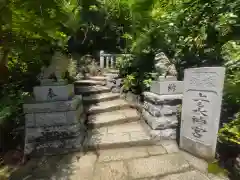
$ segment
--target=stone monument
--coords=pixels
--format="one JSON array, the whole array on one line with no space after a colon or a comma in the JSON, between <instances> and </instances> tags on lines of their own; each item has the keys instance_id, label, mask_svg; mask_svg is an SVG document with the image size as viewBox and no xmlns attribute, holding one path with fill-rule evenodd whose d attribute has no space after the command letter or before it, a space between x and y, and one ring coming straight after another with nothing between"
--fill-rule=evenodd
<instances>
[{"instance_id":1,"label":"stone monument","mask_svg":"<svg viewBox=\"0 0 240 180\"><path fill-rule=\"evenodd\" d=\"M62 78L61 74L67 70L67 62L63 62L60 53L56 53L49 67L43 69L40 77L41 85L34 87L34 93L35 99L27 101L23 106L25 114L25 155L53 155L59 153L65 153L72 150L80 150L85 136L85 128L84 123L85 117L83 112L82 97L74 95L74 88L73 84L69 84L64 80ZM48 78L55 77L52 79Z\"/></svg>"},{"instance_id":2,"label":"stone monument","mask_svg":"<svg viewBox=\"0 0 240 180\"><path fill-rule=\"evenodd\" d=\"M221 67L206 67L202 68L193 68L185 70L184 77L184 92L182 112L181 128L180 137L180 147L185 150L197 156L210 160L215 158L215 153L217 141L217 136L219 125L222 97L223 86L224 84L225 68Z\"/></svg>"},{"instance_id":3,"label":"stone monument","mask_svg":"<svg viewBox=\"0 0 240 180\"><path fill-rule=\"evenodd\" d=\"M158 81L153 81L150 88L150 92L143 92L144 98L143 110L142 113L143 117L146 121L150 128L150 135L155 139L159 140L163 140L176 139L177 128L179 125L177 116L178 108L181 103L183 95L182 96L183 88L183 81L177 81L175 76L166 76L168 77L160 76Z\"/></svg>"}]
</instances>

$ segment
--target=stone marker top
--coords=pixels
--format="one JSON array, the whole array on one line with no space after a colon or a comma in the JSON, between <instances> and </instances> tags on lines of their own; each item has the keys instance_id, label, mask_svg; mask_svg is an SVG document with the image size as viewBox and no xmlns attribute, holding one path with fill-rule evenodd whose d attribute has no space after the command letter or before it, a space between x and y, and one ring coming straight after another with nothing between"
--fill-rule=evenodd
<instances>
[{"instance_id":1,"label":"stone marker top","mask_svg":"<svg viewBox=\"0 0 240 180\"><path fill-rule=\"evenodd\" d=\"M203 67L201 68L190 68L185 70L185 72L184 76L187 76L188 74L187 80L184 81L185 92L193 89L200 90L211 90L216 92L220 92L219 91L219 89L223 89L225 72L225 68L223 67ZM220 91L221 94L223 92L221 91ZM219 80L220 78L221 80L221 81Z\"/></svg>"},{"instance_id":2,"label":"stone marker top","mask_svg":"<svg viewBox=\"0 0 240 180\"><path fill-rule=\"evenodd\" d=\"M177 77L175 76L165 76L167 77L163 76L159 76L158 79L158 81L177 81Z\"/></svg>"},{"instance_id":3,"label":"stone marker top","mask_svg":"<svg viewBox=\"0 0 240 180\"><path fill-rule=\"evenodd\" d=\"M53 56L50 65L47 67L42 67L40 76L40 80L49 79L53 76L55 75L57 79L57 81L63 81L62 78L62 74L67 71L69 61L67 57L64 56L61 52L57 51Z\"/></svg>"}]
</instances>

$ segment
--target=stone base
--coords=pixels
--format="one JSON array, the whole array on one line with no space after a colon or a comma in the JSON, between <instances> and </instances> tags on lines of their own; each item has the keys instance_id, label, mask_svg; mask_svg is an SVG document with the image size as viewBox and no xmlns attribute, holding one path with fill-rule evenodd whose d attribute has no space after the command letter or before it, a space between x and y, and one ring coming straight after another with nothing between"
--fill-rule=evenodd
<instances>
[{"instance_id":1,"label":"stone base","mask_svg":"<svg viewBox=\"0 0 240 180\"><path fill-rule=\"evenodd\" d=\"M170 106L178 105L182 103L183 94L166 95L160 95L150 92L145 92L143 93L144 97L144 100L152 103L152 104L157 106L158 105L172 105Z\"/></svg>"},{"instance_id":2,"label":"stone base","mask_svg":"<svg viewBox=\"0 0 240 180\"><path fill-rule=\"evenodd\" d=\"M153 140L176 140L176 129L165 129L163 130L152 130L150 131L150 135Z\"/></svg>"},{"instance_id":3,"label":"stone base","mask_svg":"<svg viewBox=\"0 0 240 180\"><path fill-rule=\"evenodd\" d=\"M171 115L176 115L176 114L178 110L178 106L176 105L173 106L169 105L157 105L157 106L152 104L152 103L145 101L144 100L143 108L151 114L152 116L157 117L158 117L166 115L170 116Z\"/></svg>"},{"instance_id":4,"label":"stone base","mask_svg":"<svg viewBox=\"0 0 240 180\"><path fill-rule=\"evenodd\" d=\"M82 104L80 104L76 110L72 110L63 112L46 112L26 114L25 117L25 126L28 127L41 127L58 126L75 124L79 123L83 124L85 121L85 117Z\"/></svg>"},{"instance_id":5,"label":"stone base","mask_svg":"<svg viewBox=\"0 0 240 180\"><path fill-rule=\"evenodd\" d=\"M77 137L73 138L53 141L42 143L26 143L25 146L25 154L32 156L33 156L54 155L67 153L71 151L81 151L83 148L83 142L85 138L86 133L82 133Z\"/></svg>"},{"instance_id":6,"label":"stone base","mask_svg":"<svg viewBox=\"0 0 240 180\"><path fill-rule=\"evenodd\" d=\"M161 81L163 82L156 81L152 81L150 89L151 92L154 93L161 95L178 94L182 94L183 92L183 81Z\"/></svg>"},{"instance_id":7,"label":"stone base","mask_svg":"<svg viewBox=\"0 0 240 180\"><path fill-rule=\"evenodd\" d=\"M176 128L178 124L178 121L176 115L168 116L155 117L153 116L148 112L144 109L143 108L142 113L143 117L151 128L154 130L161 130L171 128Z\"/></svg>"},{"instance_id":8,"label":"stone base","mask_svg":"<svg viewBox=\"0 0 240 180\"><path fill-rule=\"evenodd\" d=\"M26 134L25 136L26 140L25 141L26 143L39 142L45 142L48 140L52 141L61 139L65 139L79 136L81 132L85 130L85 129L84 125L79 123L80 124L69 125L65 126L61 126L43 127L36 127L30 128L26 127L25 134Z\"/></svg>"},{"instance_id":9,"label":"stone base","mask_svg":"<svg viewBox=\"0 0 240 180\"><path fill-rule=\"evenodd\" d=\"M44 102L36 102L32 100L33 101L28 102L23 105L24 113L32 113L49 112L56 112L69 111L73 111L77 109L80 104L81 106L82 102L82 96L80 95L76 95L71 99L66 101L62 101Z\"/></svg>"},{"instance_id":10,"label":"stone base","mask_svg":"<svg viewBox=\"0 0 240 180\"><path fill-rule=\"evenodd\" d=\"M72 97L74 96L74 86L73 84L70 84L66 85L57 85L38 86L34 87L34 92L35 100L38 101L49 101L64 100L68 100Z\"/></svg>"}]
</instances>

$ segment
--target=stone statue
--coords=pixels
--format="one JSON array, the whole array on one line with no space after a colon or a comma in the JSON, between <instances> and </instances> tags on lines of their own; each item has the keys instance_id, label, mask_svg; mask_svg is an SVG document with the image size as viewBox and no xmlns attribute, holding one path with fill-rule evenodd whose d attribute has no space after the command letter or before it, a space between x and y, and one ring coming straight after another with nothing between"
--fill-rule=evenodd
<instances>
[{"instance_id":1,"label":"stone statue","mask_svg":"<svg viewBox=\"0 0 240 180\"><path fill-rule=\"evenodd\" d=\"M61 52L57 51L53 56L50 65L47 67L43 67L41 68L41 72L39 78L40 80L53 79L56 81L62 81L62 74L66 72L68 67L69 59L62 54Z\"/></svg>"},{"instance_id":2,"label":"stone statue","mask_svg":"<svg viewBox=\"0 0 240 180\"><path fill-rule=\"evenodd\" d=\"M177 76L177 72L174 64L170 62L170 61L167 57L163 52L160 53L155 56L155 68L157 72L160 75L162 75L166 78L168 75L173 76Z\"/></svg>"}]
</instances>

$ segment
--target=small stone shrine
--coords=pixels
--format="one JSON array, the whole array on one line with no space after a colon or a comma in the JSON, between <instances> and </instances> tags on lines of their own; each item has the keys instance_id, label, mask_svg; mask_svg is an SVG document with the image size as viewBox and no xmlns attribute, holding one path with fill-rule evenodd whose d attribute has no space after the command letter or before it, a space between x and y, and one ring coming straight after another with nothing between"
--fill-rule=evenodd
<instances>
[{"instance_id":1,"label":"small stone shrine","mask_svg":"<svg viewBox=\"0 0 240 180\"><path fill-rule=\"evenodd\" d=\"M56 53L49 67L43 69L40 77L41 85L34 87L34 95L35 99L27 102L23 106L25 114L25 154L28 155L38 156L45 155L52 155L60 153L65 153L72 150L81 150L83 141L85 136L85 129L84 122L85 118L83 112L82 97L74 95L74 88L73 84L69 84L60 77L67 70L67 65L64 58L61 58L61 54Z\"/></svg>"},{"instance_id":2,"label":"small stone shrine","mask_svg":"<svg viewBox=\"0 0 240 180\"><path fill-rule=\"evenodd\" d=\"M179 125L178 120L177 113L180 103L181 105L183 94L182 96L183 88L183 81L177 81L176 77L172 76L167 76L166 78L161 75L157 81L153 81L151 85L150 92L143 92L144 98L143 110L142 113L143 117L146 121L150 128L150 134L154 139L161 140L176 139L176 130Z\"/></svg>"}]
</instances>

